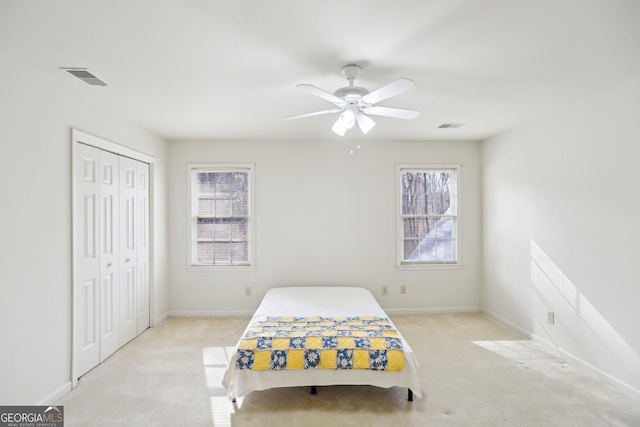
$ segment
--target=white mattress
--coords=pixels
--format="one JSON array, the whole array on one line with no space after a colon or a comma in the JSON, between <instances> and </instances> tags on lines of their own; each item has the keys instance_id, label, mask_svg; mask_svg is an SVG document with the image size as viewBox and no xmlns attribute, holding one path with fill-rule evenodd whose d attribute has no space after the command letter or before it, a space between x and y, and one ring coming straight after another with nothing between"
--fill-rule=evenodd
<instances>
[{"instance_id":1,"label":"white mattress","mask_svg":"<svg viewBox=\"0 0 640 427\"><path fill-rule=\"evenodd\" d=\"M418 397L422 397L417 374L418 365L412 350L404 338L400 335L403 344L405 356L405 367L401 372L380 371L361 369L347 370L343 369L333 370L324 369L310 370L302 370L256 371L236 368L236 354L230 360L224 375L222 383L230 399L241 397L252 391L281 387L339 385L370 385L387 388L394 386L409 388ZM297 316L301 317L322 316L329 317L352 316L387 316L368 289L353 287L284 287L269 289L252 318L268 316Z\"/></svg>"}]
</instances>

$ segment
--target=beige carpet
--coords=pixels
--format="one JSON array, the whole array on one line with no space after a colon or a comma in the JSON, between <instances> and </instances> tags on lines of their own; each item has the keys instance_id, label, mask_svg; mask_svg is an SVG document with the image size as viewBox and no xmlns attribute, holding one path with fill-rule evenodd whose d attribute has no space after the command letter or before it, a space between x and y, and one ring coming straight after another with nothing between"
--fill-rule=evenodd
<instances>
[{"instance_id":1,"label":"beige carpet","mask_svg":"<svg viewBox=\"0 0 640 427\"><path fill-rule=\"evenodd\" d=\"M358 426L640 426L640 397L623 393L544 352L534 344L480 314L443 315L397 316L391 318L415 351L421 367L420 375L423 397L408 403L405 389L384 389L362 386L318 387L318 395L311 395L308 388L290 388L253 392L233 405L228 401L220 383L226 360L225 348L233 347L248 323L248 318L172 318L155 328L148 330L82 378L78 387L56 403L64 406L66 426L323 426L331 425Z\"/></svg>"}]
</instances>

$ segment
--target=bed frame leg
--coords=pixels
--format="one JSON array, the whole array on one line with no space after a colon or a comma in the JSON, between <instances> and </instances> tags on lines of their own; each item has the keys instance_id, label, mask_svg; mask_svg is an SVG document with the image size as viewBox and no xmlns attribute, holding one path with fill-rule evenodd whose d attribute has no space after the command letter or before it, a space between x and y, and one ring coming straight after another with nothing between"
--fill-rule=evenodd
<instances>
[{"instance_id":1,"label":"bed frame leg","mask_svg":"<svg viewBox=\"0 0 640 427\"><path fill-rule=\"evenodd\" d=\"M408 389L408 401L413 401L413 393L411 389Z\"/></svg>"},{"instance_id":2,"label":"bed frame leg","mask_svg":"<svg viewBox=\"0 0 640 427\"><path fill-rule=\"evenodd\" d=\"M311 393L312 395L316 395L317 394L317 390L316 386L311 386Z\"/></svg>"}]
</instances>

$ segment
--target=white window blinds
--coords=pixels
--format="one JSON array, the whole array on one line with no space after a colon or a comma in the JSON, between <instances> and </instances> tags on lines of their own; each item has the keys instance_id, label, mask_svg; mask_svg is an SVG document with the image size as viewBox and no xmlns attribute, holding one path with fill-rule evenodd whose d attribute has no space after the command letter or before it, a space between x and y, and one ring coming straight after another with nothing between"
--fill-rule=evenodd
<instances>
[{"instance_id":1,"label":"white window blinds","mask_svg":"<svg viewBox=\"0 0 640 427\"><path fill-rule=\"evenodd\" d=\"M252 174L252 168L248 167L229 168L225 167L201 167L192 169L192 249L191 264L195 266L244 266L251 265L251 226L252 220L250 198Z\"/></svg>"}]
</instances>

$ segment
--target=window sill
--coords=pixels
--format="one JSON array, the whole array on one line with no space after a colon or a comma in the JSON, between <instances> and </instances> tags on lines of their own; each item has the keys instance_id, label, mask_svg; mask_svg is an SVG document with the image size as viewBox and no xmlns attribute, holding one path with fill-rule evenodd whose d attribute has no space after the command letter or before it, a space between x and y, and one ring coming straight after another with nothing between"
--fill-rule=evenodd
<instances>
[{"instance_id":1,"label":"window sill","mask_svg":"<svg viewBox=\"0 0 640 427\"><path fill-rule=\"evenodd\" d=\"M397 270L409 271L414 270L457 270L462 269L463 265L458 263L454 264L439 264L435 263L431 264L423 263L425 264L397 264L396 267Z\"/></svg>"},{"instance_id":2,"label":"window sill","mask_svg":"<svg viewBox=\"0 0 640 427\"><path fill-rule=\"evenodd\" d=\"M208 266L190 265L186 267L187 271L192 272L204 272L208 273L213 272L248 272L255 271L255 265L239 266Z\"/></svg>"}]
</instances>

